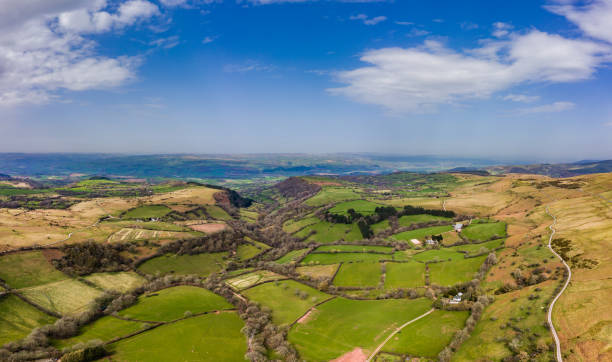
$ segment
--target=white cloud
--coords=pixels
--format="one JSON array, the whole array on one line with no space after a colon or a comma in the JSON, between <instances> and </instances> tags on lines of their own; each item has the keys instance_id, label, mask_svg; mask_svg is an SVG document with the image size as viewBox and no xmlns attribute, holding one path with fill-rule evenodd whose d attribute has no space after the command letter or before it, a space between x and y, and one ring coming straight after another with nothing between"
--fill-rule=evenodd
<instances>
[{"instance_id":1,"label":"white cloud","mask_svg":"<svg viewBox=\"0 0 612 362\"><path fill-rule=\"evenodd\" d=\"M379 23L383 22L387 20L387 16L378 16L371 18L370 18L365 14L359 14L354 16L350 16L350 20L359 20L363 22L363 24L368 25L375 25Z\"/></svg>"},{"instance_id":2,"label":"white cloud","mask_svg":"<svg viewBox=\"0 0 612 362\"><path fill-rule=\"evenodd\" d=\"M430 34L430 32L422 29L413 28L408 34L406 34L407 36L412 37L417 37L424 36Z\"/></svg>"},{"instance_id":3,"label":"white cloud","mask_svg":"<svg viewBox=\"0 0 612 362\"><path fill-rule=\"evenodd\" d=\"M217 37L215 36L206 36L202 41L203 44L207 44L211 43L216 40Z\"/></svg>"},{"instance_id":4,"label":"white cloud","mask_svg":"<svg viewBox=\"0 0 612 362\"><path fill-rule=\"evenodd\" d=\"M414 25L414 23L413 22L403 21L395 21L395 24L406 26L410 25Z\"/></svg>"},{"instance_id":5,"label":"white cloud","mask_svg":"<svg viewBox=\"0 0 612 362\"><path fill-rule=\"evenodd\" d=\"M557 14L564 16L570 21L574 23L586 34L594 38L600 39L612 43L612 0L596 0L588 2L585 6L577 6L567 1L559 2L562 4L545 7L549 10Z\"/></svg>"},{"instance_id":6,"label":"white cloud","mask_svg":"<svg viewBox=\"0 0 612 362\"><path fill-rule=\"evenodd\" d=\"M549 104L534 107L519 109L519 113L524 114L552 113L565 111L573 109L575 106L575 104L571 102L560 101Z\"/></svg>"},{"instance_id":7,"label":"white cloud","mask_svg":"<svg viewBox=\"0 0 612 362\"><path fill-rule=\"evenodd\" d=\"M501 99L515 102L528 103L530 103L539 100L540 96L530 96L522 94L508 94Z\"/></svg>"},{"instance_id":8,"label":"white cloud","mask_svg":"<svg viewBox=\"0 0 612 362\"><path fill-rule=\"evenodd\" d=\"M262 64L257 62L252 61L248 61L242 64L228 64L223 67L223 71L229 73L244 73L254 71L265 72L269 72L275 69L275 67L271 65Z\"/></svg>"},{"instance_id":9,"label":"white cloud","mask_svg":"<svg viewBox=\"0 0 612 362\"><path fill-rule=\"evenodd\" d=\"M179 36L174 35L176 36L163 37L165 38L159 38L149 42L149 46L150 45L157 47L166 49L170 49L175 47L180 44L180 41Z\"/></svg>"},{"instance_id":10,"label":"white cloud","mask_svg":"<svg viewBox=\"0 0 612 362\"><path fill-rule=\"evenodd\" d=\"M145 0L131 0L113 4L114 11L109 11L105 0L86 1L78 0L26 0L20 1L0 0L0 106L10 106L25 103L43 103L56 98L59 90L79 91L93 89L105 89L118 86L135 78L134 72L140 60L138 57L107 57L96 54L96 43L83 35L87 33L96 33L125 27L159 14L157 6Z\"/></svg>"},{"instance_id":11,"label":"white cloud","mask_svg":"<svg viewBox=\"0 0 612 362\"><path fill-rule=\"evenodd\" d=\"M510 34L510 32L513 28L513 26L509 24L501 22L497 22L493 24L494 29L493 33L492 33L494 37L500 38L504 37Z\"/></svg>"},{"instance_id":12,"label":"white cloud","mask_svg":"<svg viewBox=\"0 0 612 362\"><path fill-rule=\"evenodd\" d=\"M359 102L380 105L392 112L417 112L430 111L440 104L455 103L465 99L488 98L493 94L521 84L540 82L568 82L588 79L609 57L611 48L586 40L576 40L564 38L560 36L534 30L522 35L512 34L507 41L488 41L481 47L460 52L454 51L435 41L427 40L422 46L410 48L384 48L365 52L360 59L368 65L355 69L337 73L337 80L347 86L329 89L332 94L342 95Z\"/></svg>"}]
</instances>

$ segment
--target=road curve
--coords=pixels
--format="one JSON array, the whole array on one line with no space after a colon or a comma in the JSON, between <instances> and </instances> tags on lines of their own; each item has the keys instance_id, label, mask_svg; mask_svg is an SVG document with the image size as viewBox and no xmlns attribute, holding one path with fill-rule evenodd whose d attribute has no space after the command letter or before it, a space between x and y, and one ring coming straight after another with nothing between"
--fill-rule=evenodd
<instances>
[{"instance_id":1,"label":"road curve","mask_svg":"<svg viewBox=\"0 0 612 362\"><path fill-rule=\"evenodd\" d=\"M554 338L556 346L556 360L559 362L563 361L560 342L559 338L552 321L552 313L555 303L566 289L569 284L572 275L571 270L569 266L557 252L553 249L551 245L553 237L556 232L555 228L556 222L556 217L550 213L548 206L546 208L546 213L553 218L553 223L549 227L551 233L549 238L548 247L554 255L556 255L561 261L567 270L568 276L562 288L552 301L549 307L547 316L548 322Z\"/></svg>"},{"instance_id":2,"label":"road curve","mask_svg":"<svg viewBox=\"0 0 612 362\"><path fill-rule=\"evenodd\" d=\"M428 315L434 311L435 309L433 308L431 309L425 313L405 323L401 326L396 329L382 342L368 358L365 362L370 362L378 353L391 338L402 329L408 325Z\"/></svg>"}]
</instances>

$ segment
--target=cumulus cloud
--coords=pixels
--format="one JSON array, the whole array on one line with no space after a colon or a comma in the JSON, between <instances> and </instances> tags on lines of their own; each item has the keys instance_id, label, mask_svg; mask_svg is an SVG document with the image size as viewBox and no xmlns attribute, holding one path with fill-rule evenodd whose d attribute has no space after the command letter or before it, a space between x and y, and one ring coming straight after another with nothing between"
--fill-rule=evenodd
<instances>
[{"instance_id":1,"label":"cumulus cloud","mask_svg":"<svg viewBox=\"0 0 612 362\"><path fill-rule=\"evenodd\" d=\"M504 37L510 34L511 29L512 30L513 26L509 24L501 22L497 22L493 24L494 29L493 34L493 36L500 38Z\"/></svg>"},{"instance_id":2,"label":"cumulus cloud","mask_svg":"<svg viewBox=\"0 0 612 362\"><path fill-rule=\"evenodd\" d=\"M366 65L356 69L336 73L337 80L347 85L329 90L332 94L342 95L359 102L382 106L392 112L417 112L430 111L440 104L454 103L467 99L488 98L493 94L518 85L539 82L552 83L577 81L587 79L609 58L611 48L588 40L570 39L536 30L523 34L514 34L506 41L488 41L481 47L460 52L452 50L439 42L427 40L421 46L409 48L386 48L367 51L360 58Z\"/></svg>"},{"instance_id":3,"label":"cumulus cloud","mask_svg":"<svg viewBox=\"0 0 612 362\"><path fill-rule=\"evenodd\" d=\"M0 0L0 105L9 106L24 103L44 103L55 97L57 91L63 89L77 91L92 89L104 89L118 86L134 78L134 71L139 62L139 57L107 57L95 54L96 43L83 35L89 33L98 33L128 26L158 14L157 6L145 0L133 0L125 1L113 7L114 11L107 11L107 3L103 0L86 1L76 0L27 0L22 1Z\"/></svg>"},{"instance_id":4,"label":"cumulus cloud","mask_svg":"<svg viewBox=\"0 0 612 362\"><path fill-rule=\"evenodd\" d=\"M533 107L520 109L518 113L525 114L553 113L565 111L573 109L576 105L572 102L560 101L549 104Z\"/></svg>"},{"instance_id":5,"label":"cumulus cloud","mask_svg":"<svg viewBox=\"0 0 612 362\"><path fill-rule=\"evenodd\" d=\"M545 7L549 10L557 14L564 16L570 21L577 25L584 33L594 38L604 40L612 44L612 0L596 0L588 2L586 5L577 5L572 1L556 1L560 4Z\"/></svg>"},{"instance_id":6,"label":"cumulus cloud","mask_svg":"<svg viewBox=\"0 0 612 362\"><path fill-rule=\"evenodd\" d=\"M371 18L369 17L365 14L357 14L359 15L350 16L350 20L358 20L363 22L363 24L368 25L375 25L382 22L387 20L387 16L378 16Z\"/></svg>"}]
</instances>

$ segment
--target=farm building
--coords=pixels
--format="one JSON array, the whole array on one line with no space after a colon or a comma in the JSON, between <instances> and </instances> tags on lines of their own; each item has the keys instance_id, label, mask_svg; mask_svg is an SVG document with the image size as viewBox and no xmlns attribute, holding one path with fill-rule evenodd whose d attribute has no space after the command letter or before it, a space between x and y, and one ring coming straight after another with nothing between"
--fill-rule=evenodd
<instances>
[{"instance_id":1,"label":"farm building","mask_svg":"<svg viewBox=\"0 0 612 362\"><path fill-rule=\"evenodd\" d=\"M456 223L454 226L454 230L457 232L461 232L463 225L462 223Z\"/></svg>"},{"instance_id":2,"label":"farm building","mask_svg":"<svg viewBox=\"0 0 612 362\"><path fill-rule=\"evenodd\" d=\"M460 292L455 296L454 296L450 302L450 304L457 304L461 302L462 301L462 297L463 293L461 292Z\"/></svg>"}]
</instances>

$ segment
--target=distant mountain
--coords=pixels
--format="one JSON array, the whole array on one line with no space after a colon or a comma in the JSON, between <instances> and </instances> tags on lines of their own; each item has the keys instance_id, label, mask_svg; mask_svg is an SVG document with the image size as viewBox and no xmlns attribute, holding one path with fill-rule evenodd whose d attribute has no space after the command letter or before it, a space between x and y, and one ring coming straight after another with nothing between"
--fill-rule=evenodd
<instances>
[{"instance_id":1,"label":"distant mountain","mask_svg":"<svg viewBox=\"0 0 612 362\"><path fill-rule=\"evenodd\" d=\"M587 174L602 173L612 172L612 160L596 161L591 161L585 160L572 163L554 164L539 164L515 166L495 166L486 168L486 170L493 174L498 174L519 173L544 175L557 178L564 177L569 177Z\"/></svg>"}]
</instances>

